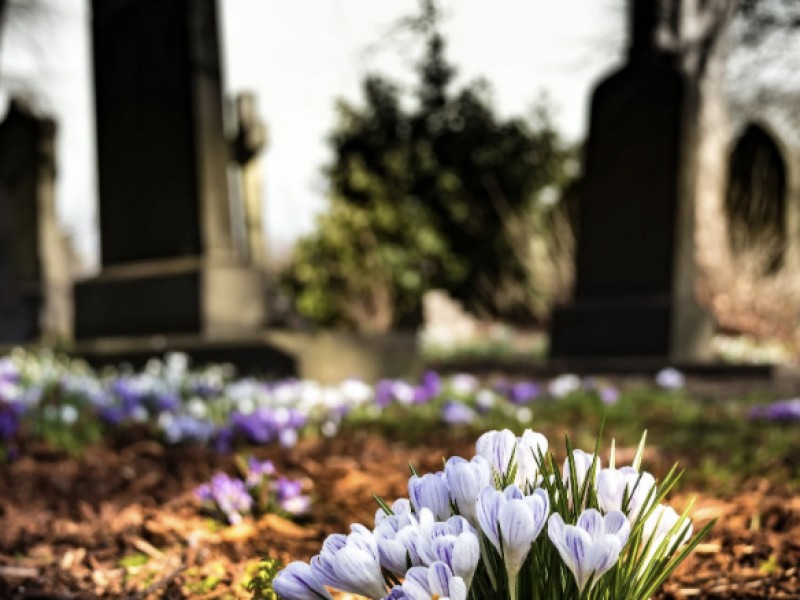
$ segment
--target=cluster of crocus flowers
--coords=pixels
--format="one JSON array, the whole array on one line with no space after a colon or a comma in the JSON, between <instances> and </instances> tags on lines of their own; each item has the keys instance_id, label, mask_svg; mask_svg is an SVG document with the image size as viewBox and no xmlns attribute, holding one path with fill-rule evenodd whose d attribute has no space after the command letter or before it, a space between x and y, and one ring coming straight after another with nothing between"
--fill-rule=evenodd
<instances>
[{"instance_id":1,"label":"cluster of crocus flowers","mask_svg":"<svg viewBox=\"0 0 800 600\"><path fill-rule=\"evenodd\" d=\"M477 441L475 458L451 457L440 472L421 475L414 472L408 483L409 498L398 499L390 506L380 500L373 529L354 523L349 534L333 534L325 540L321 552L308 563L292 562L274 578L273 589L283 600L317 600L331 598L329 588L377 599L410 600L507 598L512 599L645 599L651 597L669 575L707 533L711 523L693 537L688 510L680 515L663 501L678 479L675 468L660 483L640 468L644 438L632 466L616 467L613 445L606 468L602 465L597 446L592 453L572 449L567 441L567 459L560 466L549 451L546 437L527 429L519 438L509 430L485 432Z\"/></svg>"},{"instance_id":2,"label":"cluster of crocus flowers","mask_svg":"<svg viewBox=\"0 0 800 600\"><path fill-rule=\"evenodd\" d=\"M209 482L201 485L195 490L195 494L209 513L224 518L229 524L239 524L246 515L270 512L280 512L293 516L302 515L310 509L310 496L304 493L303 481L290 479L277 473L273 463L269 460L259 461L251 457L246 460L239 460L240 469L243 473L243 477L233 477L223 473L216 473Z\"/></svg>"}]
</instances>

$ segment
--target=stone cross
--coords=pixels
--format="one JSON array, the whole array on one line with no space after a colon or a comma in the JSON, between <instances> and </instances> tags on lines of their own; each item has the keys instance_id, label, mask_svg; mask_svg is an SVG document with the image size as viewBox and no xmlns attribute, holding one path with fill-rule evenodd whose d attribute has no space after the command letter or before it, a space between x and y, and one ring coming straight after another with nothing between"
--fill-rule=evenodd
<instances>
[{"instance_id":1,"label":"stone cross","mask_svg":"<svg viewBox=\"0 0 800 600\"><path fill-rule=\"evenodd\" d=\"M709 60L714 54L715 47L724 35L737 4L736 0L629 0L629 26L631 34L631 42L629 46L629 62L634 63L664 64L678 67L688 74L698 78L704 73Z\"/></svg>"},{"instance_id":2,"label":"stone cross","mask_svg":"<svg viewBox=\"0 0 800 600\"><path fill-rule=\"evenodd\" d=\"M55 123L52 119L39 117L22 100L12 99L6 116L0 127L0 343L16 343L63 340L71 334L71 267L63 238L58 230L54 200L55 178Z\"/></svg>"},{"instance_id":3,"label":"stone cross","mask_svg":"<svg viewBox=\"0 0 800 600\"><path fill-rule=\"evenodd\" d=\"M262 169L260 155L266 147L268 139L267 127L258 114L256 96L252 93L241 93L236 97L235 104L238 127L237 134L233 142L233 153L240 170L240 186L244 217L244 230L246 252L251 263L260 267L266 266L267 259L266 246L263 233L263 191L261 175Z\"/></svg>"}]
</instances>

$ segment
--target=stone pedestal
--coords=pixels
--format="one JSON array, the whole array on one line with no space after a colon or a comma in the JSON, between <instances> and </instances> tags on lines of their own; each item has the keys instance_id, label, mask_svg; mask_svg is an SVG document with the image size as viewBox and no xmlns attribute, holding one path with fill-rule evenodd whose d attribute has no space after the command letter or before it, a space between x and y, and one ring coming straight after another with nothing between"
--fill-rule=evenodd
<instances>
[{"instance_id":1,"label":"stone pedestal","mask_svg":"<svg viewBox=\"0 0 800 600\"><path fill-rule=\"evenodd\" d=\"M93 31L102 269L98 277L76 285L76 335L79 339L154 334L196 334L210 338L248 332L265 324L266 314L263 273L248 258L248 253L233 233L245 224L233 222L227 172L232 157L223 126L223 108L216 0L138 0L127 2L93 0Z\"/></svg>"},{"instance_id":2,"label":"stone pedestal","mask_svg":"<svg viewBox=\"0 0 800 600\"><path fill-rule=\"evenodd\" d=\"M147 334L180 334L197 333L211 337L226 336L252 331L261 327L266 319L264 303L264 279L261 273L247 266L192 257L116 266L105 268L99 276L76 285L76 302L79 309L76 315L76 328L81 339L92 337L132 336Z\"/></svg>"}]
</instances>

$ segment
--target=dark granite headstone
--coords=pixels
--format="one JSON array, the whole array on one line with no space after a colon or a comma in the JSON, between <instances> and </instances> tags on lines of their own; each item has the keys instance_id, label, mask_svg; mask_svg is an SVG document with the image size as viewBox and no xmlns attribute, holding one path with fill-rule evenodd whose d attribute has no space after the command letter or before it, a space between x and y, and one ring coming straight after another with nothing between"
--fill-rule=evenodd
<instances>
[{"instance_id":1,"label":"dark granite headstone","mask_svg":"<svg viewBox=\"0 0 800 600\"><path fill-rule=\"evenodd\" d=\"M69 296L68 273L57 228L53 195L55 175L54 143L56 128L53 120L36 116L20 101L12 100L7 114L0 127L0 344L12 344L67 337L69 333Z\"/></svg>"},{"instance_id":2,"label":"dark granite headstone","mask_svg":"<svg viewBox=\"0 0 800 600\"><path fill-rule=\"evenodd\" d=\"M632 1L633 32L629 63L598 86L592 100L589 136L586 148L584 177L579 186L576 281L573 304L556 310L553 318L551 356L556 359L611 359L615 358L692 359L698 352L697 337L705 335L704 318L694 299L694 261L693 257L695 150L698 140L699 82L692 79L680 65L680 56L658 49L656 32L671 15L658 10L665 4L656 0Z\"/></svg>"},{"instance_id":3,"label":"dark granite headstone","mask_svg":"<svg viewBox=\"0 0 800 600\"><path fill-rule=\"evenodd\" d=\"M230 335L260 327L265 317L263 275L245 260L246 250L234 238L227 175L231 152L223 127L223 102L216 0L93 0L93 45L97 124L102 271L97 278L76 285L76 334L78 338L172 334Z\"/></svg>"}]
</instances>

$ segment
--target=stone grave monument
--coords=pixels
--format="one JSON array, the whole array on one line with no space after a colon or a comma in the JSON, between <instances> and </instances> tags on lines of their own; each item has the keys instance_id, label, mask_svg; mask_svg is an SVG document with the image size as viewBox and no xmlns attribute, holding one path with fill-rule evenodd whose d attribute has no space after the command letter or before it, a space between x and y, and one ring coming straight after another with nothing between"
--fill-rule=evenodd
<instances>
[{"instance_id":1,"label":"stone grave monument","mask_svg":"<svg viewBox=\"0 0 800 600\"><path fill-rule=\"evenodd\" d=\"M52 119L39 117L21 100L13 99L0 126L0 344L62 341L70 337L71 323L71 286L69 256L57 226L54 201L55 166L54 147L56 127Z\"/></svg>"},{"instance_id":2,"label":"stone grave monument","mask_svg":"<svg viewBox=\"0 0 800 600\"><path fill-rule=\"evenodd\" d=\"M223 106L216 9L214 0L141 0L126 2L93 1L93 27L97 127L102 271L98 277L76 286L77 306L76 337L182 333L234 333L260 326L265 318L261 273L246 262L243 250L234 244L227 176L229 149L223 126Z\"/></svg>"},{"instance_id":3,"label":"stone grave monument","mask_svg":"<svg viewBox=\"0 0 800 600\"><path fill-rule=\"evenodd\" d=\"M555 311L551 331L551 357L557 362L595 364L624 360L651 364L700 361L709 358L710 318L696 300L696 196L705 185L712 194L722 194L724 178L715 174L710 184L702 161L707 144L701 120L706 106L720 100L706 84L710 71L713 75L724 53L721 49L730 8L723 0L630 0L629 9L631 38L627 64L599 84L592 97L589 135L585 151L584 175L578 189L579 200L575 291L572 303Z\"/></svg>"},{"instance_id":4,"label":"stone grave monument","mask_svg":"<svg viewBox=\"0 0 800 600\"><path fill-rule=\"evenodd\" d=\"M98 276L75 285L76 314L75 331L77 340L94 340L78 346L83 355L102 353L119 359L135 351L146 356L170 347L218 359L226 358L219 343L235 353L260 351L261 342L252 338L266 323L267 313L263 265L252 249L264 244L248 224L246 211L238 210L231 199L228 171L235 157L224 128L223 84L218 35L217 1L213 0L92 0L92 22L99 189L99 214L102 268ZM251 118L239 115L243 131L256 130L254 110ZM241 145L249 149L248 162L260 146L252 139Z\"/></svg>"}]
</instances>

